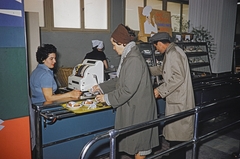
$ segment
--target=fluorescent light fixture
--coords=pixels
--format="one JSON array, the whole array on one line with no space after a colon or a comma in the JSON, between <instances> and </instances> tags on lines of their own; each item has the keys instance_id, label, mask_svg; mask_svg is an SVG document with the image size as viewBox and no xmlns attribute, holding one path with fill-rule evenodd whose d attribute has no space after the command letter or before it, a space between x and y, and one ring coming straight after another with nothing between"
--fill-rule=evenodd
<instances>
[{"instance_id":1,"label":"fluorescent light fixture","mask_svg":"<svg viewBox=\"0 0 240 159\"><path fill-rule=\"evenodd\" d=\"M237 2L237 5L240 5L240 2Z\"/></svg>"}]
</instances>

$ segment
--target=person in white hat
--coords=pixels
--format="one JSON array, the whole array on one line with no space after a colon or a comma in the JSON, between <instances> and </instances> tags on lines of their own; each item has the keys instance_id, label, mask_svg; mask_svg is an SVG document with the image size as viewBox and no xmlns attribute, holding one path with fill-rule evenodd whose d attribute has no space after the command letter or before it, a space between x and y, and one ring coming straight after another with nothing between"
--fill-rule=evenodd
<instances>
[{"instance_id":1,"label":"person in white hat","mask_svg":"<svg viewBox=\"0 0 240 159\"><path fill-rule=\"evenodd\" d=\"M105 53L103 52L104 48L104 46L103 41L97 40L92 40L92 48L93 50L91 52L87 53L85 57L83 58L86 59L90 59L99 60L103 61L105 71L107 69L108 69L109 66L108 65L107 59Z\"/></svg>"},{"instance_id":2,"label":"person in white hat","mask_svg":"<svg viewBox=\"0 0 240 159\"><path fill-rule=\"evenodd\" d=\"M152 7L150 6L146 6L143 8L142 15L144 15L146 17L146 21L144 23L144 33L147 34L153 34L158 32L158 30L157 26L155 22L155 18L153 17L151 20L151 16L150 14L152 10ZM153 25L152 23L153 21Z\"/></svg>"}]
</instances>

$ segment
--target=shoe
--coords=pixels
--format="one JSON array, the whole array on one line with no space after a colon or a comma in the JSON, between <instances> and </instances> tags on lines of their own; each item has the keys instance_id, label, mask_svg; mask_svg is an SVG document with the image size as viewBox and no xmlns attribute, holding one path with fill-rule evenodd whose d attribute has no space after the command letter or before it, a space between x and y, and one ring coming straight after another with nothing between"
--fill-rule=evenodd
<instances>
[{"instance_id":1,"label":"shoe","mask_svg":"<svg viewBox=\"0 0 240 159\"><path fill-rule=\"evenodd\" d=\"M232 155L232 159L240 159L240 153L232 153L231 157Z\"/></svg>"}]
</instances>

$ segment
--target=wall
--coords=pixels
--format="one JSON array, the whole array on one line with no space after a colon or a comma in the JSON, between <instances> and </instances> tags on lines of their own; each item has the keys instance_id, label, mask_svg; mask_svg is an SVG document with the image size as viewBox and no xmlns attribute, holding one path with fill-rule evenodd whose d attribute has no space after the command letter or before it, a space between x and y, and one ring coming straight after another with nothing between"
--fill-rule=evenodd
<instances>
[{"instance_id":1,"label":"wall","mask_svg":"<svg viewBox=\"0 0 240 159\"><path fill-rule=\"evenodd\" d=\"M91 40L96 39L98 39L104 41L105 46L105 50L104 51L107 57L110 61L110 64L113 64L114 66L118 66L119 60L120 59L116 52L112 49L112 45L110 41L110 38L111 34L114 30L120 23L124 23L124 14L125 10L123 9L125 5L126 4L122 1L118 1L110 0L111 8L110 6L111 11L110 16L111 14L110 21L110 32L103 32L105 33L97 32L72 32L50 31L52 32L46 31L41 31L41 43L50 43L54 44L57 48L59 53L57 62L59 67L63 66L66 67L72 67L82 62L83 58L84 58L86 53L90 52L92 49Z\"/></svg>"},{"instance_id":2,"label":"wall","mask_svg":"<svg viewBox=\"0 0 240 159\"><path fill-rule=\"evenodd\" d=\"M27 41L27 50L29 75L30 75L33 70L35 69L38 64L38 63L36 60L36 49L40 44L40 36L39 19L39 13L37 12L25 12L26 29Z\"/></svg>"},{"instance_id":3,"label":"wall","mask_svg":"<svg viewBox=\"0 0 240 159\"><path fill-rule=\"evenodd\" d=\"M38 18L38 23L40 27L43 27L44 25L44 6L43 4L44 0L24 0L24 8L25 12L33 12L38 13L39 17Z\"/></svg>"},{"instance_id":4,"label":"wall","mask_svg":"<svg viewBox=\"0 0 240 159\"><path fill-rule=\"evenodd\" d=\"M0 129L0 154L1 158L7 159L22 158L27 159L31 158L30 137L29 115L28 88L27 71L25 28L24 12L23 5L23 1L17 1L1 0L0 3L0 50L1 58L0 69L1 67L0 76L0 89L1 93L0 104L0 117L4 122L0 125L4 126L3 129Z\"/></svg>"},{"instance_id":5,"label":"wall","mask_svg":"<svg viewBox=\"0 0 240 159\"><path fill-rule=\"evenodd\" d=\"M232 64L233 50L235 31L235 27L237 8L237 0L200 0L202 1L196 0L189 0L189 16L191 27L203 27L208 30L213 37L215 46L214 47L216 55L211 61L212 71L214 73L219 73L230 72L232 69Z\"/></svg>"}]
</instances>

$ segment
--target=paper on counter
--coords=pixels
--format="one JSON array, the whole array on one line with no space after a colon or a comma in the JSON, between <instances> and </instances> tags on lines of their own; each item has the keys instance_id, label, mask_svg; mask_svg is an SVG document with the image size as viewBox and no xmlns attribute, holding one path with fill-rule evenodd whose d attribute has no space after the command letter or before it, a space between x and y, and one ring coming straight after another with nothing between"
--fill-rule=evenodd
<instances>
[{"instance_id":1,"label":"paper on counter","mask_svg":"<svg viewBox=\"0 0 240 159\"><path fill-rule=\"evenodd\" d=\"M4 122L1 118L0 120L0 124L2 124Z\"/></svg>"},{"instance_id":2,"label":"paper on counter","mask_svg":"<svg viewBox=\"0 0 240 159\"><path fill-rule=\"evenodd\" d=\"M2 125L0 125L0 130L1 130L5 127ZM0 119L0 124L1 124L4 122L4 121Z\"/></svg>"}]
</instances>

